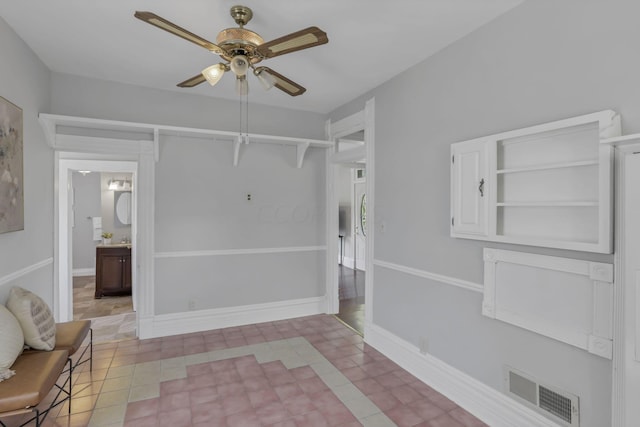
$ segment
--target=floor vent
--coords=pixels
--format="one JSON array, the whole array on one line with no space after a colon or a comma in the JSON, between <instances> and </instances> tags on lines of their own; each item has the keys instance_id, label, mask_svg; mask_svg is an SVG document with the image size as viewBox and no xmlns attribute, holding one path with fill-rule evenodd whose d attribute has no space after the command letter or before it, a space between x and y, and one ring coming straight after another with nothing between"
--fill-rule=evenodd
<instances>
[{"instance_id":1,"label":"floor vent","mask_svg":"<svg viewBox=\"0 0 640 427\"><path fill-rule=\"evenodd\" d=\"M567 426L575 427L579 426L579 397L547 385L543 385L519 371L506 367L505 378L507 393L515 397L520 401L537 410L555 421Z\"/></svg>"}]
</instances>

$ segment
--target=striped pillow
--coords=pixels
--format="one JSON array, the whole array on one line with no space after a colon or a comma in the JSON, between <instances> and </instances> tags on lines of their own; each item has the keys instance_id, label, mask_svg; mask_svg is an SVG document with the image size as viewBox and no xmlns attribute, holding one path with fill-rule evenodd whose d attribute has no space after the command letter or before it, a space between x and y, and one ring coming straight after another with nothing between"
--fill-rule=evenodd
<instances>
[{"instance_id":1,"label":"striped pillow","mask_svg":"<svg viewBox=\"0 0 640 427\"><path fill-rule=\"evenodd\" d=\"M29 291L18 287L13 287L10 292L7 302L7 307L15 316L18 320L24 334L24 343L31 348L39 350L53 350L55 346L56 325L51 311L48 306L40 297Z\"/></svg>"}]
</instances>

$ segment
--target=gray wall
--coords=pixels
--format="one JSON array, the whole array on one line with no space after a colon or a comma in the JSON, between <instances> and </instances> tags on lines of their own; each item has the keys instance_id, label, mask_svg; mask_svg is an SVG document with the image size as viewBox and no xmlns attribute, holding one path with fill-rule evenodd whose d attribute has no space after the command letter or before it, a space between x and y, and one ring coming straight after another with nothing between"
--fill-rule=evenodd
<instances>
[{"instance_id":1,"label":"gray wall","mask_svg":"<svg viewBox=\"0 0 640 427\"><path fill-rule=\"evenodd\" d=\"M242 146L239 167L233 167L233 145L229 142L216 142L211 139L161 136L160 157L155 170L155 252L160 255L155 259L155 314L184 312L192 307L197 310L274 302L321 296L325 294L324 251L291 252L251 255L163 256L163 254L179 252L242 250L320 246L325 246L325 149L308 148L303 167L296 169L296 150L291 146L252 144ZM68 115L233 131L238 131L238 103L201 96L162 91L53 73L52 113ZM288 110L250 104L250 132L255 133L323 139L325 115ZM104 214L103 225L110 219ZM253 200L247 201L247 194L251 194Z\"/></svg>"},{"instance_id":2,"label":"gray wall","mask_svg":"<svg viewBox=\"0 0 640 427\"><path fill-rule=\"evenodd\" d=\"M211 251L297 247L325 245L324 150L309 148L302 169L295 168L295 147L254 144L245 147L238 167L232 166L233 148L230 143L216 143L206 140L167 138L161 144L162 155L156 169L156 252ZM156 306L158 314L185 311L190 300L196 301L196 309L226 307L325 295L324 252L312 251L300 253L207 256L164 258L156 259Z\"/></svg>"},{"instance_id":3,"label":"gray wall","mask_svg":"<svg viewBox=\"0 0 640 427\"><path fill-rule=\"evenodd\" d=\"M183 93L165 91L57 73L53 72L52 77L52 113L56 114L107 119L230 131L235 132L239 130L238 102L190 94L187 88ZM324 115L267 106L252 103L249 94L249 133L324 139ZM273 96L287 96L274 91Z\"/></svg>"},{"instance_id":4,"label":"gray wall","mask_svg":"<svg viewBox=\"0 0 640 427\"><path fill-rule=\"evenodd\" d=\"M37 121L38 113L49 108L50 101L50 73L44 65L0 17L0 51L2 55L0 62L0 95L23 110L24 174L24 209L25 213L24 230L0 235L0 302L4 302L11 286L21 286L36 292L51 305L53 300L52 280L53 266L45 263L53 256L53 153L46 144L43 132ZM18 271L43 262L45 266L13 280L6 279Z\"/></svg>"},{"instance_id":5,"label":"gray wall","mask_svg":"<svg viewBox=\"0 0 640 427\"><path fill-rule=\"evenodd\" d=\"M74 203L73 207L75 218L75 222L72 232L73 245L72 247L73 253L72 262L73 270L86 270L91 269L95 271L95 247L101 241L94 241L92 221L88 217L98 217L102 215L101 210L101 206L100 173L93 172L85 175L78 172L72 172L72 183L74 190Z\"/></svg>"},{"instance_id":6,"label":"gray wall","mask_svg":"<svg viewBox=\"0 0 640 427\"><path fill-rule=\"evenodd\" d=\"M449 147L453 142L611 108L622 114L624 133L640 132L640 58L638 52L640 3L628 1L562 1L536 0L520 6L359 99L331 113L336 120L364 107L364 100L376 96L375 195L376 229L374 258L482 284L483 278L482 247L497 247L583 259L612 262L611 256L479 242L449 238ZM507 364L580 396L581 426L598 427L611 424L611 362L572 347L482 316L480 294L377 267L375 271L373 322L417 346L421 336L427 337L431 354L497 389L502 391L502 365ZM386 221L385 233L379 228L382 221Z\"/></svg>"}]
</instances>

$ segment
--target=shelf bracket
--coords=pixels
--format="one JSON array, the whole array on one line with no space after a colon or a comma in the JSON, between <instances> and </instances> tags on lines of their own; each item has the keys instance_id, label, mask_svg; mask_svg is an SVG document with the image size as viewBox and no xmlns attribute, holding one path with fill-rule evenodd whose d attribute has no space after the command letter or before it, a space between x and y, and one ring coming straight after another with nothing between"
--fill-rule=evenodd
<instances>
[{"instance_id":1,"label":"shelf bracket","mask_svg":"<svg viewBox=\"0 0 640 427\"><path fill-rule=\"evenodd\" d=\"M297 168L302 168L304 157L306 152L310 145L310 141L308 141L297 145Z\"/></svg>"}]
</instances>

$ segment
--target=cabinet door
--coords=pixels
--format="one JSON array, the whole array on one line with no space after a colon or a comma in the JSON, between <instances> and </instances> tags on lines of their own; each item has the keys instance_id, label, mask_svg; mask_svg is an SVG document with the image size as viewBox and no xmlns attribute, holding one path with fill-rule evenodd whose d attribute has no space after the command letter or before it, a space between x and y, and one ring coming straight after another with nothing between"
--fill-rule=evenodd
<instances>
[{"instance_id":1,"label":"cabinet door","mask_svg":"<svg viewBox=\"0 0 640 427\"><path fill-rule=\"evenodd\" d=\"M488 235L488 203L490 186L488 171L488 140L475 140L461 143L452 144L451 149L452 160L451 169L451 210L452 214L451 227L451 236L456 237L463 237L478 238Z\"/></svg>"},{"instance_id":2,"label":"cabinet door","mask_svg":"<svg viewBox=\"0 0 640 427\"><path fill-rule=\"evenodd\" d=\"M102 275L101 279L102 287L102 292L105 294L116 291L117 292L122 289L122 271L123 264L121 255L108 255L106 254L101 256L102 268Z\"/></svg>"},{"instance_id":3,"label":"cabinet door","mask_svg":"<svg viewBox=\"0 0 640 427\"><path fill-rule=\"evenodd\" d=\"M132 274L131 257L130 252L122 257L122 275L123 273L122 281L122 285L123 291L131 291L132 285Z\"/></svg>"}]
</instances>

